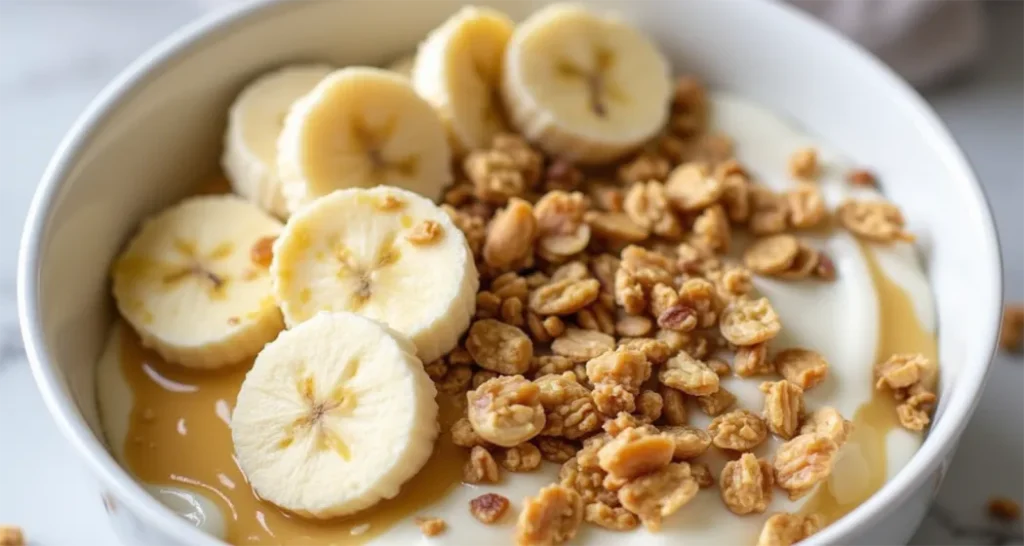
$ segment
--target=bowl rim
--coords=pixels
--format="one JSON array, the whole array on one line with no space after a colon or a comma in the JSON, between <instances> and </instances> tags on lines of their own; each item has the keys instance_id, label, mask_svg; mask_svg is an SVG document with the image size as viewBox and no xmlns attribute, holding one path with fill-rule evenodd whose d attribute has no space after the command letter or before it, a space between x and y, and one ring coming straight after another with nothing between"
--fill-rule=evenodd
<instances>
[{"instance_id":1,"label":"bowl rim","mask_svg":"<svg viewBox=\"0 0 1024 546\"><path fill-rule=\"evenodd\" d=\"M17 289L19 320L26 353L36 383L48 410L63 434L101 482L101 488L112 490L118 501L131 503L131 511L166 535L188 544L217 545L225 544L179 517L155 498L119 464L96 437L76 407L44 343L39 315L37 276L40 264L40 247L52 220L52 208L69 172L88 143L96 136L97 128L117 110L121 102L147 80L155 77L182 56L201 50L204 44L255 20L295 6L291 3L274 0L251 0L215 10L184 25L154 45L121 71L89 104L63 138L47 166L29 207L19 250ZM929 497L936 493L950 455L976 407L990 370L1000 326L1000 309L1003 293L1002 259L990 203L969 162L934 110L913 88L870 52L798 8L776 1L763 2L761 9L776 10L842 49L868 66L882 84L891 89L901 108L913 114L913 121L953 174L954 183L975 202L985 236L980 251L991 256L992 279L978 300L993 307L986 330L987 350L965 365L942 419L929 431L926 440L906 465L879 490L846 515L805 541L808 545L847 543L858 528L878 522L892 506L902 503L939 469L939 479Z\"/></svg>"}]
</instances>

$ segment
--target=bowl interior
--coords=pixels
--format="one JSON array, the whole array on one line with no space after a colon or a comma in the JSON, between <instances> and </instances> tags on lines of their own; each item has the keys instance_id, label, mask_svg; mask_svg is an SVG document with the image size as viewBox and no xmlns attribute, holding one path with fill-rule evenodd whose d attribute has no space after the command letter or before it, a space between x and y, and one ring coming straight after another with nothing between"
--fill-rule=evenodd
<instances>
[{"instance_id":1,"label":"bowl interior","mask_svg":"<svg viewBox=\"0 0 1024 546\"><path fill-rule=\"evenodd\" d=\"M294 61L381 65L412 51L423 35L459 7L459 2L438 0L393 0L386 2L289 2L244 9L183 31L141 61L100 98L52 163L27 224L21 267L23 327L41 386L80 449L97 449L99 437L93 370L113 314L108 283L109 263L142 218L186 195L203 178L216 172L228 105L245 83L266 70ZM982 384L993 345L1001 290L997 248L988 208L961 153L924 103L880 64L834 34L792 9L774 3L700 2L601 2L601 7L617 10L651 34L673 61L676 71L698 73L713 87L735 91L786 116L881 175L885 193L905 210L914 232L926 234L921 243L936 302L943 379L940 408L931 435L913 462L884 491L894 492L934 466L962 428ZM518 19L535 8L538 1L487 1ZM839 538L848 528L841 521L815 539ZM868 502L857 513L876 511Z\"/></svg>"}]
</instances>

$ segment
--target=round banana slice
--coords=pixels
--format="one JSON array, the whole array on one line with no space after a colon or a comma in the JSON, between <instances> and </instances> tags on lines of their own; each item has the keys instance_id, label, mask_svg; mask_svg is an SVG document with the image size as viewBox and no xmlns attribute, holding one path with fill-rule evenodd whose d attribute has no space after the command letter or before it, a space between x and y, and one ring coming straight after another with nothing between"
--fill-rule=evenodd
<instances>
[{"instance_id":1,"label":"round banana slice","mask_svg":"<svg viewBox=\"0 0 1024 546\"><path fill-rule=\"evenodd\" d=\"M370 319L349 313L321 313L295 328L284 332L261 351L241 386L231 421L232 438L239 465L258 495L280 507L305 517L328 518L354 513L398 494L402 484L419 472L432 453L438 430L434 385L413 353L414 346L398 333Z\"/></svg>"},{"instance_id":2,"label":"round banana slice","mask_svg":"<svg viewBox=\"0 0 1024 546\"><path fill-rule=\"evenodd\" d=\"M314 88L316 84L333 71L332 66L315 64L288 66L262 76L244 88L230 108L221 164L234 192L280 218L287 218L288 214L277 173L277 140L280 134L285 116L294 102Z\"/></svg>"},{"instance_id":3,"label":"round banana slice","mask_svg":"<svg viewBox=\"0 0 1024 546\"><path fill-rule=\"evenodd\" d=\"M238 197L218 195L190 198L145 221L113 266L113 292L119 311L138 333L144 345L154 349L165 359L191 368L216 368L236 363L253 356L283 328L282 317L274 301L268 264L258 258L282 229L280 222L252 204Z\"/></svg>"},{"instance_id":4,"label":"round banana slice","mask_svg":"<svg viewBox=\"0 0 1024 546\"><path fill-rule=\"evenodd\" d=\"M415 92L407 78L385 69L364 67L351 67L336 71L323 80L308 94L297 101L287 116L277 145L278 168L288 209L293 213L308 203L337 189L366 188L383 185L405 188L436 201L452 179L450 149L442 123L433 108Z\"/></svg>"},{"instance_id":5,"label":"round banana slice","mask_svg":"<svg viewBox=\"0 0 1024 546\"><path fill-rule=\"evenodd\" d=\"M537 11L517 27L506 49L502 87L502 93L511 123L523 134L550 154L565 157L580 163L596 164L610 162L636 149L660 130L668 119L671 96L670 65L649 38L615 17L593 13L575 4L555 4Z\"/></svg>"},{"instance_id":6,"label":"round banana slice","mask_svg":"<svg viewBox=\"0 0 1024 546\"><path fill-rule=\"evenodd\" d=\"M281 236L275 243L271 274L274 284L274 293L289 326L301 323L321 311L350 311L381 321L411 339L424 362L433 361L455 347L474 313L479 277L465 237L444 211L424 197L393 187L381 186L373 189L353 189L337 191L315 201L292 216Z\"/></svg>"},{"instance_id":7,"label":"round banana slice","mask_svg":"<svg viewBox=\"0 0 1024 546\"><path fill-rule=\"evenodd\" d=\"M494 136L508 130L499 93L505 48L514 28L514 22L504 14L493 9L469 6L463 8L432 32L420 46L412 75L413 85L417 92L435 107L447 127L456 152L461 155L467 151L489 146Z\"/></svg>"}]
</instances>

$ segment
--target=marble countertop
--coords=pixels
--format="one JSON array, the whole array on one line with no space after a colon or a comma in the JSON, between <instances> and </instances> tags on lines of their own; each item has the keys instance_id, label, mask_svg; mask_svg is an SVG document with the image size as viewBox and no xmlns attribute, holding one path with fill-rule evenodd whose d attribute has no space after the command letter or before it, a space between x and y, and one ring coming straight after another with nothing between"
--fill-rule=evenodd
<instances>
[{"instance_id":1,"label":"marble countertop","mask_svg":"<svg viewBox=\"0 0 1024 546\"><path fill-rule=\"evenodd\" d=\"M53 424L32 381L18 333L15 298L15 270L18 241L27 207L46 162L70 124L103 85L142 51L205 9L202 1L152 0L133 2L122 0L0 0L0 183L4 193L0 207L0 523L23 526L33 545L118 544L106 518L95 483ZM1024 149L1024 2L998 2L988 6L988 46L980 64L962 79L925 94L970 157L994 209L1004 256L1005 294L1008 301L1024 301L1024 161L1020 152ZM966 431L933 510L911 544L1023 544L1020 524L998 524L986 518L985 503L990 496L1002 495L1021 501L1024 490L1024 431L1020 425L1024 412L1024 361L999 353L981 404Z\"/></svg>"}]
</instances>

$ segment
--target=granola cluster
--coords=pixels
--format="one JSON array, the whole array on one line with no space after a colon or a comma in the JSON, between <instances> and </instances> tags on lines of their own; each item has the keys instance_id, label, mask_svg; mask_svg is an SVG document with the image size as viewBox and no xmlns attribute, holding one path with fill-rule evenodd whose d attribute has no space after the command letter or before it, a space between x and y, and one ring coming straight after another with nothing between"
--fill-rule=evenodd
<instances>
[{"instance_id":1,"label":"granola cluster","mask_svg":"<svg viewBox=\"0 0 1024 546\"><path fill-rule=\"evenodd\" d=\"M876 364L874 370L876 381L876 389L890 392L898 404L896 409L900 424L905 428L915 431L922 431L930 422L930 416L938 399L934 391L937 369L931 361L921 354L894 354L888 360Z\"/></svg>"},{"instance_id":2,"label":"granola cluster","mask_svg":"<svg viewBox=\"0 0 1024 546\"><path fill-rule=\"evenodd\" d=\"M799 230L823 227L831 217L815 181L822 166L814 149L799 150L789 161L795 187L780 193L758 183L734 157L730 139L707 131L707 98L699 80L680 77L668 126L648 146L613 169L583 169L562 158L545 157L517 135L498 136L490 148L468 153L457 183L447 192L445 208L469 240L482 278L475 319L459 348L426 367L442 393L466 396L466 415L449 430L454 442L470 451L464 480L480 484L499 482L503 472L530 472L546 461L562 465L558 481L525 500L519 511L516 540L520 546L557 544L572 539L583 522L619 532L643 526L653 532L704 489L716 486L726 508L739 515L765 513L776 489L798 499L827 478L852 425L833 408L805 408L804 393L828 378L828 362L812 349L790 348L771 356L770 346L783 327L770 301L755 294L751 281L753 274L788 280L835 280L836 268L827 255L799 236ZM906 239L900 215L877 203L850 202L840 212L840 222L860 237L880 241ZM780 513L767 520L760 544L791 544L818 530L820 520ZM722 378L733 375L757 381L764 395L763 407L738 407L737 397L722 386ZM470 510L480 522L495 523L509 506L508 499L490 493L473 500ZM731 460L717 477L700 458L710 449L726 452ZM760 458L751 453L774 435L785 441L773 456ZM691 410L714 417L707 429L690 426ZM905 391L907 408L924 408L918 392ZM736 248L740 230L752 235L746 248ZM727 257L738 250L741 262Z\"/></svg>"}]
</instances>

